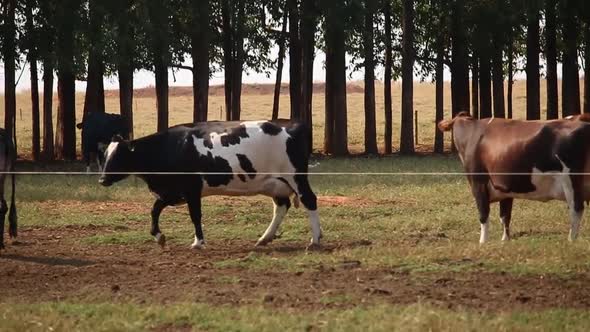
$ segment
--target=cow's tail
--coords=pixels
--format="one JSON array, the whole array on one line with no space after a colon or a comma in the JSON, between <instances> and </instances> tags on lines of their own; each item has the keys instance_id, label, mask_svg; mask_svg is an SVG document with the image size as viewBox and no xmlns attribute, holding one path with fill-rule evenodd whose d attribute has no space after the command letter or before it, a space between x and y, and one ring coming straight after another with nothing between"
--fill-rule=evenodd
<instances>
[{"instance_id":1,"label":"cow's tail","mask_svg":"<svg viewBox=\"0 0 590 332\"><path fill-rule=\"evenodd\" d=\"M439 130L443 131L443 132L452 130L454 124L457 119L465 117L470 118L472 118L471 117L468 112L459 112L454 118L447 120L443 120L438 123L438 126Z\"/></svg>"},{"instance_id":2,"label":"cow's tail","mask_svg":"<svg viewBox=\"0 0 590 332\"><path fill-rule=\"evenodd\" d=\"M5 149L6 153L7 163L10 165L9 170L11 173L11 202L9 210L9 235L12 239L17 237L17 213L15 203L15 173L16 151L16 141L15 128L13 125L13 133L14 145L10 144L10 137L7 138L7 148Z\"/></svg>"}]
</instances>

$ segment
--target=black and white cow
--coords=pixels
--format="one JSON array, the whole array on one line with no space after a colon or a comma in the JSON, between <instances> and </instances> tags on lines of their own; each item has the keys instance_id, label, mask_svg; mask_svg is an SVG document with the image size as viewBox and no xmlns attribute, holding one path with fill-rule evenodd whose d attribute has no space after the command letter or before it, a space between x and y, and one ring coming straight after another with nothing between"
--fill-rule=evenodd
<instances>
[{"instance_id":1,"label":"black and white cow","mask_svg":"<svg viewBox=\"0 0 590 332\"><path fill-rule=\"evenodd\" d=\"M156 197L151 213L152 221L151 233L160 245L165 245L165 237L159 229L159 216L166 206L187 203L190 215L195 228L195 240L190 248L199 248L205 243L201 223L201 198L210 195L265 195L273 198L274 212L271 223L256 244L265 245L274 239L277 230L291 205L289 196L294 195L295 207L299 200L308 211L312 233L311 246L319 246L321 235L316 196L310 187L307 176L309 155L308 146L309 131L305 125L284 120L275 122L261 121L235 122L206 122L172 127L166 131L131 141L126 141L117 136L106 150L106 163L98 183L108 186L125 178L132 172L146 182L150 190ZM192 172L201 174L165 174L171 172ZM150 172L160 172L164 174L144 174Z\"/></svg>"},{"instance_id":2,"label":"black and white cow","mask_svg":"<svg viewBox=\"0 0 590 332\"><path fill-rule=\"evenodd\" d=\"M125 138L129 138L129 129L125 120L121 115L105 113L89 113L84 116L83 122L77 124L77 128L82 130L82 148L83 158L86 164L86 171L90 172L90 160L92 155L95 156L100 172L103 162L104 150L111 140L113 136L120 135Z\"/></svg>"},{"instance_id":3,"label":"black and white cow","mask_svg":"<svg viewBox=\"0 0 590 332\"><path fill-rule=\"evenodd\" d=\"M11 173L11 187L12 191L10 209L8 207L4 195L4 186L7 175L5 172L13 172L16 158L16 153L14 145L9 133L0 127L0 171L3 171L0 175L0 249L4 249L4 226L6 213L9 212L9 236L12 238L16 238L17 234L17 215L15 203L15 175Z\"/></svg>"}]
</instances>

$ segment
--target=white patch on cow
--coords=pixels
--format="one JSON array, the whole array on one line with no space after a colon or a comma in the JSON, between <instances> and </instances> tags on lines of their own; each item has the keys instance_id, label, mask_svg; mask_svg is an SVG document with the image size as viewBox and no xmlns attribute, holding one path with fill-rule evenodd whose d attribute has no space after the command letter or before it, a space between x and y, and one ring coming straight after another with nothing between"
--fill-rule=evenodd
<instances>
[{"instance_id":1,"label":"white patch on cow","mask_svg":"<svg viewBox=\"0 0 590 332\"><path fill-rule=\"evenodd\" d=\"M509 192L507 193L496 190L490 183L488 187L490 195L491 201L499 201L506 198L516 198L533 200L545 202L551 200L566 200L563 187L562 172L553 171L543 172L534 167L531 176L531 182L535 187L535 191L526 193L519 193Z\"/></svg>"},{"instance_id":2,"label":"white patch on cow","mask_svg":"<svg viewBox=\"0 0 590 332\"><path fill-rule=\"evenodd\" d=\"M568 120L572 120L574 117L575 116L571 115L564 118L564 119Z\"/></svg>"},{"instance_id":3,"label":"white patch on cow","mask_svg":"<svg viewBox=\"0 0 590 332\"><path fill-rule=\"evenodd\" d=\"M293 192L292 187L277 179L281 177L288 181L294 175L280 175L287 173L292 173L296 171L286 152L286 141L291 137L284 129L277 135L266 135L260 127L261 121L248 121L240 123L246 127L246 131L249 137L241 138L239 144L225 146L221 145L221 137L227 135L226 133L218 134L213 132L210 136L212 148L205 146L204 139L193 136L194 144L198 152L205 155L210 152L213 157L220 157L228 162L234 176L228 184L210 188L205 180L202 193L203 196L216 195L255 195L260 194L275 197L283 197L290 196ZM248 173L240 165L237 154L242 154L247 157L256 171L254 180L247 176L245 183L236 175Z\"/></svg>"},{"instance_id":4,"label":"white patch on cow","mask_svg":"<svg viewBox=\"0 0 590 332\"><path fill-rule=\"evenodd\" d=\"M480 223L481 230L480 231L480 244L485 244L483 243L487 242L489 236L488 235L489 221L488 223L487 219L485 223Z\"/></svg>"},{"instance_id":5,"label":"white patch on cow","mask_svg":"<svg viewBox=\"0 0 590 332\"><path fill-rule=\"evenodd\" d=\"M117 148L119 144L119 142L111 142L108 146L106 150L105 164L108 162L114 152Z\"/></svg>"},{"instance_id":6,"label":"white patch on cow","mask_svg":"<svg viewBox=\"0 0 590 332\"><path fill-rule=\"evenodd\" d=\"M501 222L503 226L503 232L502 241L506 241L510 240L510 237L508 231L509 231L506 226L506 221L507 217L501 217Z\"/></svg>"},{"instance_id":7,"label":"white patch on cow","mask_svg":"<svg viewBox=\"0 0 590 332\"><path fill-rule=\"evenodd\" d=\"M489 124L487 125L491 124L494 119L495 118L490 118L490 119L487 124Z\"/></svg>"},{"instance_id":8,"label":"white patch on cow","mask_svg":"<svg viewBox=\"0 0 590 332\"><path fill-rule=\"evenodd\" d=\"M202 248L205 243L205 241L204 240L200 240L195 236L194 242L191 245L191 249L202 249Z\"/></svg>"},{"instance_id":9,"label":"white patch on cow","mask_svg":"<svg viewBox=\"0 0 590 332\"><path fill-rule=\"evenodd\" d=\"M261 236L256 245L265 245L274 240L276 233L282 222L287 212L287 206L280 206L273 202L274 204L273 212L273 216L272 220L270 224L263 235Z\"/></svg>"}]
</instances>

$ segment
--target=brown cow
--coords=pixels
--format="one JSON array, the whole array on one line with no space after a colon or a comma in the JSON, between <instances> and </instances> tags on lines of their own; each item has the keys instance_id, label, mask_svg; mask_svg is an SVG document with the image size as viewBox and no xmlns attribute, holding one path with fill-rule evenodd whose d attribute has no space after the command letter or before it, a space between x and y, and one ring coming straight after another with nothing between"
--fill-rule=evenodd
<instances>
[{"instance_id":1,"label":"brown cow","mask_svg":"<svg viewBox=\"0 0 590 332\"><path fill-rule=\"evenodd\" d=\"M566 201L569 207L571 225L569 237L570 241L576 239L584 208L583 201L590 199L590 177L585 177L584 173L590 172L590 124L583 121L560 120L544 121L529 121L498 119L474 119L465 113L461 113L451 120L443 120L437 125L441 131L453 130L454 142L465 170L479 211L481 227L480 243L486 242L488 235L488 220L491 202L500 202L500 216L504 229L503 240L509 240L510 236L509 228L514 197L541 201L556 200Z\"/></svg>"}]
</instances>

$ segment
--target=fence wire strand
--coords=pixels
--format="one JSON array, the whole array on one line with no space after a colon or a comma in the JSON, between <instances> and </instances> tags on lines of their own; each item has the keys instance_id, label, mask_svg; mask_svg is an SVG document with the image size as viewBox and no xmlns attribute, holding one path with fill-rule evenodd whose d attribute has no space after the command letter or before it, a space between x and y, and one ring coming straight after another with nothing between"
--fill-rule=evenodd
<instances>
[{"instance_id":1,"label":"fence wire strand","mask_svg":"<svg viewBox=\"0 0 590 332\"><path fill-rule=\"evenodd\" d=\"M133 175L137 176L146 175L200 175L204 176L225 175L236 175L240 174L247 175L291 176L301 175L314 176L529 176L533 175L538 176L557 176L561 175L582 176L590 175L590 173L584 172L569 172L567 173L554 171L546 172L451 172L112 172L60 171L0 171L0 175L77 175L84 176L107 175Z\"/></svg>"}]
</instances>

